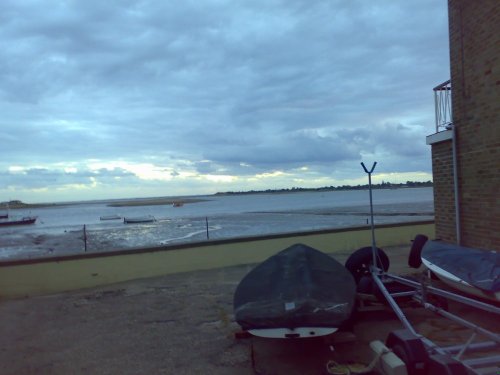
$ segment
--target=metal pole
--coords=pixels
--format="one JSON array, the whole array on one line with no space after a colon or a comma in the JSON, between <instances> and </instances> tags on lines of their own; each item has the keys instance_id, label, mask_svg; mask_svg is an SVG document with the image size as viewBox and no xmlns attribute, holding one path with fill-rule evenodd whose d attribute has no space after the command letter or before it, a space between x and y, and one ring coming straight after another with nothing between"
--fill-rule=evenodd
<instances>
[{"instance_id":1,"label":"metal pole","mask_svg":"<svg viewBox=\"0 0 500 375\"><path fill-rule=\"evenodd\" d=\"M500 308L492 305L488 303L481 302L477 300L453 293L437 288L427 285L426 288L426 292L436 295L470 306L499 315L500 315ZM413 287L418 290L421 284L412 280L407 279L393 274L386 273L385 276L390 278L404 285L408 286Z\"/></svg>"},{"instance_id":2,"label":"metal pole","mask_svg":"<svg viewBox=\"0 0 500 375\"><path fill-rule=\"evenodd\" d=\"M208 217L206 217L206 231L207 241L209 238L209 230L208 221Z\"/></svg>"},{"instance_id":3,"label":"metal pole","mask_svg":"<svg viewBox=\"0 0 500 375\"><path fill-rule=\"evenodd\" d=\"M405 327L407 329L416 336L420 336L415 330L410 323L399 306L388 291L383 283L379 278L375 271L372 271L372 277L377 286L380 290L395 313L400 321Z\"/></svg>"},{"instance_id":4,"label":"metal pole","mask_svg":"<svg viewBox=\"0 0 500 375\"><path fill-rule=\"evenodd\" d=\"M87 252L87 240L86 225L84 225L83 228L84 244L84 251Z\"/></svg>"},{"instance_id":5,"label":"metal pole","mask_svg":"<svg viewBox=\"0 0 500 375\"><path fill-rule=\"evenodd\" d=\"M373 209L372 188L371 179L371 175L374 170L376 166L377 162L375 162L370 170L368 170L365 166L363 162L361 162L361 164L364 170L368 175L369 183L369 188L370 210L371 229L372 245L372 254L373 266L378 268L376 259L377 259L376 247L375 236L374 228Z\"/></svg>"}]
</instances>

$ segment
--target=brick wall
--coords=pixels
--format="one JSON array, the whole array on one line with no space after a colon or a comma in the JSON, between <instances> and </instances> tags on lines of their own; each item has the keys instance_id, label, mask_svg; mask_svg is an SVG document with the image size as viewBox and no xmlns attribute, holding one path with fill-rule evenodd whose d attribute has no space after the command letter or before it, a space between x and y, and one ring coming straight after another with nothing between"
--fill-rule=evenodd
<instances>
[{"instance_id":1,"label":"brick wall","mask_svg":"<svg viewBox=\"0 0 500 375\"><path fill-rule=\"evenodd\" d=\"M453 97L453 121L456 127L460 209L461 213L461 230L462 244L466 246L500 250L500 17L500 1L496 0L471 1L467 0L449 0L450 56ZM449 230L455 223L447 214L449 199L446 195L448 181L445 177L447 168L443 168L442 177L444 187L438 187L435 195L437 207L441 207L440 216L436 216L437 235L452 239ZM433 149L433 157L444 159L444 146L437 144ZM433 160L433 165L439 162Z\"/></svg>"},{"instance_id":2,"label":"brick wall","mask_svg":"<svg viewBox=\"0 0 500 375\"><path fill-rule=\"evenodd\" d=\"M452 142L450 140L437 143L432 146L432 163L434 187L434 202L435 218L436 238L449 242L456 243L456 235L454 193L453 171L452 148Z\"/></svg>"}]
</instances>

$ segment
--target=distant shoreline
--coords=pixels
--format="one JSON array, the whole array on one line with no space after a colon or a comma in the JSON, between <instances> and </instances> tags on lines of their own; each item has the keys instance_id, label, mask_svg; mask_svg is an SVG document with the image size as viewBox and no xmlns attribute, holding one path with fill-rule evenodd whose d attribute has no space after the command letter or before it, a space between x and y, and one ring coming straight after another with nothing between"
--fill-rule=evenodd
<instances>
[{"instance_id":1,"label":"distant shoreline","mask_svg":"<svg viewBox=\"0 0 500 375\"><path fill-rule=\"evenodd\" d=\"M121 207L142 206L183 204L187 204L207 201L210 199L187 197L178 197L131 198L115 200L109 199L74 202L48 203L25 203L19 200L13 200L0 203L0 210L14 209L25 209L66 206L78 204L95 203L99 202L105 204L110 207ZM348 185L338 186L329 186L317 188L301 188L297 187L280 189L254 190L246 191L238 191L218 192L212 195L214 196L243 195L262 194L282 194L306 192L324 192L335 191L366 190L369 188L368 184L352 186ZM393 189L412 188L433 187L433 181L421 182L416 182L408 181L405 183L389 183L372 184L372 189Z\"/></svg>"},{"instance_id":2,"label":"distant shoreline","mask_svg":"<svg viewBox=\"0 0 500 375\"><path fill-rule=\"evenodd\" d=\"M196 198L155 198L138 198L124 199L114 202L107 200L100 201L108 207L122 207L141 206L164 205L172 205L176 204L180 206L184 204L196 203L206 201L208 199ZM70 202L54 203L25 203L16 199L15 201L5 202L1 202L0 210L8 210L41 208L52 207L61 207L80 204L95 203L95 201Z\"/></svg>"},{"instance_id":3,"label":"distant shoreline","mask_svg":"<svg viewBox=\"0 0 500 375\"><path fill-rule=\"evenodd\" d=\"M200 202L207 201L207 199L195 198L180 198L176 199L170 198L146 198L142 199L138 199L124 200L119 202L106 204L110 207L121 207L140 206L163 205L185 204L196 203Z\"/></svg>"},{"instance_id":4,"label":"distant shoreline","mask_svg":"<svg viewBox=\"0 0 500 375\"><path fill-rule=\"evenodd\" d=\"M296 187L292 188L260 190L218 192L214 194L215 196L228 195L239 195L262 194L277 194L303 192L317 192L338 191L361 190L365 190L369 189L368 183L363 185L359 185L353 186L349 185L337 186L329 186L317 188L300 188ZM397 184L393 183L388 183L372 184L372 189L391 189L412 188L433 187L433 181L421 182L416 182L408 181L405 183L401 183Z\"/></svg>"}]
</instances>

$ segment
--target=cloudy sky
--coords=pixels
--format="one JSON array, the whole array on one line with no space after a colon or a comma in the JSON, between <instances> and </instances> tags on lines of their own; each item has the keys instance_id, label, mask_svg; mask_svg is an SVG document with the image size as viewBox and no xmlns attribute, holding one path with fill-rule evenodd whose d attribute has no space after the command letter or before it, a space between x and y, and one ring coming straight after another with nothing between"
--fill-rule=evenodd
<instances>
[{"instance_id":1,"label":"cloudy sky","mask_svg":"<svg viewBox=\"0 0 500 375\"><path fill-rule=\"evenodd\" d=\"M449 78L447 7L446 0L251 0L247 1L213 0L181 1L147 0L87 0L83 1L1 0L0 13L0 201L11 199L35 202L154 196L209 194L219 191L322 186L367 183L367 178L359 164L378 162L373 181L431 180L430 148L425 143L425 136L434 132L433 87Z\"/></svg>"}]
</instances>

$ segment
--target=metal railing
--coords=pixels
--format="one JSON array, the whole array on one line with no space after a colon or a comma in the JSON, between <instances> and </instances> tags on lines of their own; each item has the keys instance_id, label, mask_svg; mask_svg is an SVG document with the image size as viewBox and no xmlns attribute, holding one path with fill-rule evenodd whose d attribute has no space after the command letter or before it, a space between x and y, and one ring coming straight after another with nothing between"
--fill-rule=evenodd
<instances>
[{"instance_id":1,"label":"metal railing","mask_svg":"<svg viewBox=\"0 0 500 375\"><path fill-rule=\"evenodd\" d=\"M445 130L450 130L453 124L452 111L452 102L451 97L452 95L451 80L448 80L433 88L434 93L435 105L435 110L436 132L439 132Z\"/></svg>"}]
</instances>

